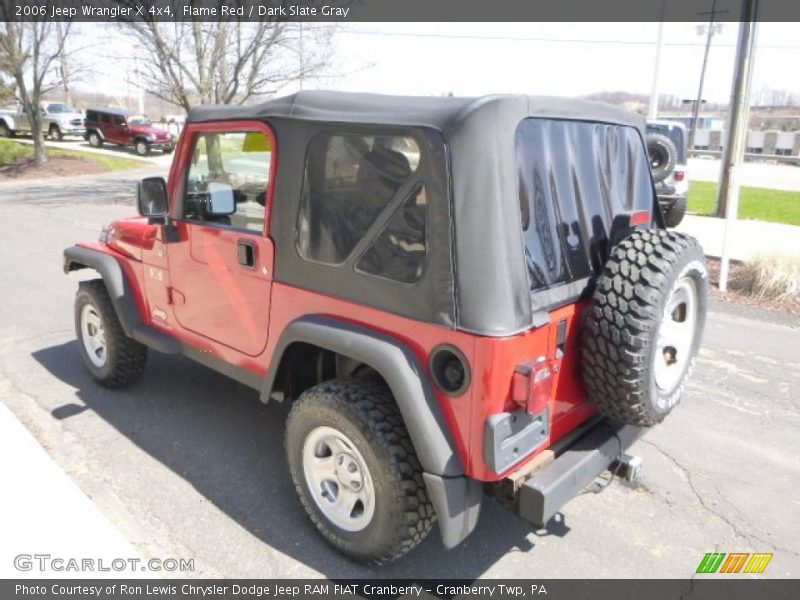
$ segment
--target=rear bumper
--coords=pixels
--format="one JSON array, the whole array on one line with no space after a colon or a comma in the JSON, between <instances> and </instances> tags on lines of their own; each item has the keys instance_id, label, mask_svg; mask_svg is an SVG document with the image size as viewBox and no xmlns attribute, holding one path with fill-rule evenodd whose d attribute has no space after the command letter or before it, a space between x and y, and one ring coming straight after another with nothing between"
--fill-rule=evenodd
<instances>
[{"instance_id":1,"label":"rear bumper","mask_svg":"<svg viewBox=\"0 0 800 600\"><path fill-rule=\"evenodd\" d=\"M544 526L568 501L579 493L616 460L644 433L645 429L621 423L607 419L603 419L592 426L545 466L536 471L513 491L517 514L525 520L539 527Z\"/></svg>"}]
</instances>

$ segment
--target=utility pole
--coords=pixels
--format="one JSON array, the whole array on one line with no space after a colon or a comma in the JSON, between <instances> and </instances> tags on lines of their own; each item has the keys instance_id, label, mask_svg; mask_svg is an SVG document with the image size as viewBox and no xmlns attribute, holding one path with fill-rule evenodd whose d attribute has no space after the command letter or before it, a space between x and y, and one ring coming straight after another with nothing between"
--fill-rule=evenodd
<instances>
[{"instance_id":1,"label":"utility pole","mask_svg":"<svg viewBox=\"0 0 800 600\"><path fill-rule=\"evenodd\" d=\"M716 216L725 216L719 287L720 291L726 291L729 267L729 237L732 224L737 218L739 194L738 167L742 160L746 137L750 90L756 45L758 0L743 0L743 5L737 47L734 80L732 86L730 106L727 128L727 140L724 149Z\"/></svg>"},{"instance_id":2,"label":"utility pole","mask_svg":"<svg viewBox=\"0 0 800 600\"><path fill-rule=\"evenodd\" d=\"M700 106L702 102L703 87L710 47L714 35L717 31L718 24L714 23L717 15L716 6L717 0L712 0L712 5L707 28L707 36L699 84L697 97L694 103L692 117L692 122L689 137L688 146L690 150L694 149L696 132L698 124ZM700 27L699 32L703 33Z\"/></svg>"},{"instance_id":3,"label":"utility pole","mask_svg":"<svg viewBox=\"0 0 800 600\"><path fill-rule=\"evenodd\" d=\"M658 114L659 96L659 77L661 58L661 53L663 45L663 35L666 0L661 0L660 19L658 27L655 58L653 72L653 77L649 105L648 118L652 120L656 119Z\"/></svg>"}]
</instances>

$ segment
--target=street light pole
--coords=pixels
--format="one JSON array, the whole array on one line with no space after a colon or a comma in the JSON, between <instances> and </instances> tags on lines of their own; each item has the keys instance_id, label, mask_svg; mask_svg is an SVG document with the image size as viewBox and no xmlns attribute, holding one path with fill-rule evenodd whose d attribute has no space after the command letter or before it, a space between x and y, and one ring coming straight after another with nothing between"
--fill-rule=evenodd
<instances>
[{"instance_id":1,"label":"street light pole","mask_svg":"<svg viewBox=\"0 0 800 600\"><path fill-rule=\"evenodd\" d=\"M696 132L698 124L700 106L702 101L703 87L710 47L716 28L714 20L716 15L716 4L717 0L712 0L712 4L707 31L707 36L699 84L697 97L693 107L692 122L689 137L688 146L690 150L694 149Z\"/></svg>"},{"instance_id":2,"label":"street light pole","mask_svg":"<svg viewBox=\"0 0 800 600\"><path fill-rule=\"evenodd\" d=\"M725 222L720 269L719 289L726 292L729 267L729 237L732 223L736 219L738 210L739 188L737 170L742 158L746 139L750 89L755 51L755 41L757 30L757 18L758 0L743 0L743 5L737 47L735 67L735 75L732 87L730 106L727 128L727 140L725 144L717 206L717 216L725 216Z\"/></svg>"},{"instance_id":3,"label":"street light pole","mask_svg":"<svg viewBox=\"0 0 800 600\"><path fill-rule=\"evenodd\" d=\"M666 0L661 0L660 21L658 27L655 58L651 91L649 102L649 107L648 118L653 120L657 119L659 99L659 75L661 59L661 53L663 45L663 38L664 20Z\"/></svg>"}]
</instances>

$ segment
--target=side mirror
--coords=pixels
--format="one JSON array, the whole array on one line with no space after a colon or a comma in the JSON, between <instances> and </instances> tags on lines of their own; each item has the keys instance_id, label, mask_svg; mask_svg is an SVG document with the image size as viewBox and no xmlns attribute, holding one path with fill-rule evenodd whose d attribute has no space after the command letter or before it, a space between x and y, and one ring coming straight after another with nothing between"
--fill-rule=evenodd
<instances>
[{"instance_id":1,"label":"side mirror","mask_svg":"<svg viewBox=\"0 0 800 600\"><path fill-rule=\"evenodd\" d=\"M167 216L168 210L168 202L166 181L161 177L150 177L142 180L138 183L137 200L139 213L143 216L150 218L163 218Z\"/></svg>"},{"instance_id":2,"label":"side mirror","mask_svg":"<svg viewBox=\"0 0 800 600\"><path fill-rule=\"evenodd\" d=\"M234 192L232 187L226 183L214 182L207 183L208 201L205 210L206 214L216 216L226 216L234 213L236 209L235 204Z\"/></svg>"}]
</instances>

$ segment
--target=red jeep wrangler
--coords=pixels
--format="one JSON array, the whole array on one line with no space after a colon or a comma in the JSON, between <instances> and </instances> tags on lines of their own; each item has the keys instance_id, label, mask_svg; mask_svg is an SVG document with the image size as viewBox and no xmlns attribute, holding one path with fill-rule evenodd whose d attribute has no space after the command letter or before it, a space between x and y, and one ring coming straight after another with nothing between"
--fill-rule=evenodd
<instances>
[{"instance_id":1,"label":"red jeep wrangler","mask_svg":"<svg viewBox=\"0 0 800 600\"><path fill-rule=\"evenodd\" d=\"M262 400L293 403L286 425L286 455L296 491L313 524L334 547L357 559L379 563L397 558L418 544L438 520L444 544L453 548L475 528L484 491L493 492L531 524L545 525L560 507L612 464L621 464L623 451L648 427L661 422L678 401L698 351L706 314L707 280L703 253L694 239L664 229L648 165L643 118L601 104L554 98L495 96L477 99L396 97L340 93L304 92L250 107L200 107L191 111L167 180L152 177L139 183L139 217L112 222L96 243L83 243L65 250L65 272L94 268L102 278L80 283L75 306L76 331L85 364L98 383L115 388L133 383L143 372L148 349L183 354L260 391Z\"/></svg>"},{"instance_id":2,"label":"red jeep wrangler","mask_svg":"<svg viewBox=\"0 0 800 600\"><path fill-rule=\"evenodd\" d=\"M85 127L85 138L92 147L101 148L105 143L123 146L133 146L138 155L143 156L150 154L152 149L160 149L165 155L174 151L175 143L173 136L170 132L153 126L148 117L133 114L123 109L109 108L99 108L86 110Z\"/></svg>"}]
</instances>

